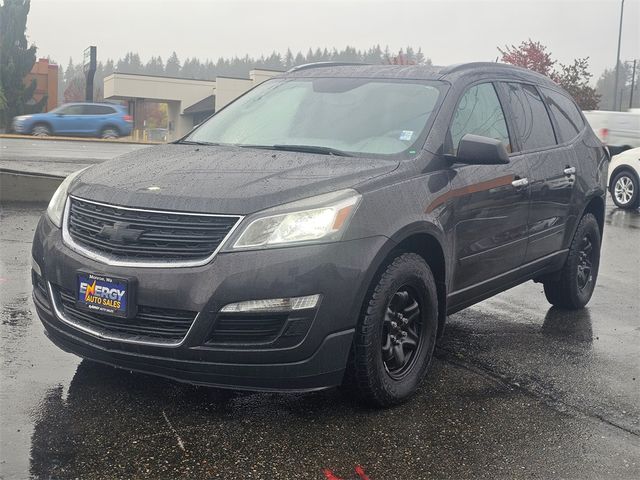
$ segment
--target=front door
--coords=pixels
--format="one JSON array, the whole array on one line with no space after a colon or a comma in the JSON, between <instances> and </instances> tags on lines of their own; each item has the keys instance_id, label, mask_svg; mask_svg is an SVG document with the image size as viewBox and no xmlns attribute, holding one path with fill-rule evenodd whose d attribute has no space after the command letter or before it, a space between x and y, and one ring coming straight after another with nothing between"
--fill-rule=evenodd
<instances>
[{"instance_id":1,"label":"front door","mask_svg":"<svg viewBox=\"0 0 640 480\"><path fill-rule=\"evenodd\" d=\"M498 165L453 165L450 196L452 204L454 252L452 281L450 287L452 304L463 302L492 288L491 281L510 271L517 269L523 262L527 241L527 223L529 204L529 191L527 180L529 173L526 158L520 155L510 155L510 163ZM450 152L455 155L459 141L467 133L503 140L508 151L512 152L512 145L503 110L493 83L482 83L471 87L462 96L453 117L449 132Z\"/></svg>"},{"instance_id":2,"label":"front door","mask_svg":"<svg viewBox=\"0 0 640 480\"><path fill-rule=\"evenodd\" d=\"M85 119L84 114L83 105L70 105L57 112L54 129L56 133L70 134L82 132Z\"/></svg>"}]
</instances>

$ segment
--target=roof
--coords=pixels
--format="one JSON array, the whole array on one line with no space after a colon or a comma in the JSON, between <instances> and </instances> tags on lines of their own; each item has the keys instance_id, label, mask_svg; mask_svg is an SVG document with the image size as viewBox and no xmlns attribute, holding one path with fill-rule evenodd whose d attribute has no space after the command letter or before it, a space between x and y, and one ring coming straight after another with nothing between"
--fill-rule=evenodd
<instances>
[{"instance_id":1,"label":"roof","mask_svg":"<svg viewBox=\"0 0 640 480\"><path fill-rule=\"evenodd\" d=\"M191 115L199 113L208 112L213 112L215 109L215 95L210 95L197 102L190 106L184 109L183 114Z\"/></svg>"},{"instance_id":2,"label":"roof","mask_svg":"<svg viewBox=\"0 0 640 480\"><path fill-rule=\"evenodd\" d=\"M539 84L544 83L551 85L556 85L549 78L533 71L512 65L494 62L473 62L475 63L458 64L447 66L421 65L378 65L356 64L322 63L305 65L300 68L295 68L286 73L285 77L349 77L372 78L398 78L422 80L445 80L454 81L463 77L483 75L494 75L511 77L534 82Z\"/></svg>"},{"instance_id":3,"label":"roof","mask_svg":"<svg viewBox=\"0 0 640 480\"><path fill-rule=\"evenodd\" d=\"M193 78L182 77L176 76L162 75L142 73L132 73L117 71L113 71L112 73L106 76L107 77L114 75L125 76L148 77L164 79L181 80L188 81L207 82L211 82L215 83L215 79Z\"/></svg>"}]
</instances>

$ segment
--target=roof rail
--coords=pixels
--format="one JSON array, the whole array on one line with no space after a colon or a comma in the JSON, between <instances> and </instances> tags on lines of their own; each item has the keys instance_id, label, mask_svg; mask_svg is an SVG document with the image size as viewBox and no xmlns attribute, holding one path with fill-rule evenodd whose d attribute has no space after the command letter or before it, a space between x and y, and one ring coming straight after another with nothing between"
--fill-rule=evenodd
<instances>
[{"instance_id":1,"label":"roof rail","mask_svg":"<svg viewBox=\"0 0 640 480\"><path fill-rule=\"evenodd\" d=\"M372 65L367 63L355 62L344 62L327 61L323 62L317 62L300 65L290 69L285 73L288 73L315 68L329 67L338 66L359 66Z\"/></svg>"}]
</instances>

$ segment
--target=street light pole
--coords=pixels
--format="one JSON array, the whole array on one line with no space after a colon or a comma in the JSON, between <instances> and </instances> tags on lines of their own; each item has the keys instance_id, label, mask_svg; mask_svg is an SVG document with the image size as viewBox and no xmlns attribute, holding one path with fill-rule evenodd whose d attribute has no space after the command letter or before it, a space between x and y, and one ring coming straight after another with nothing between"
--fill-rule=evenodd
<instances>
[{"instance_id":1,"label":"street light pole","mask_svg":"<svg viewBox=\"0 0 640 480\"><path fill-rule=\"evenodd\" d=\"M620 17L619 30L618 41L616 62L615 69L614 94L613 105L613 110L619 110L618 105L618 90L619 70L620 56L621 42L622 28L623 20L624 0L621 1Z\"/></svg>"},{"instance_id":2,"label":"street light pole","mask_svg":"<svg viewBox=\"0 0 640 480\"><path fill-rule=\"evenodd\" d=\"M631 87L630 93L629 104L629 109L631 109L633 105L633 95L635 86L636 72L636 59L634 59L633 64Z\"/></svg>"}]
</instances>

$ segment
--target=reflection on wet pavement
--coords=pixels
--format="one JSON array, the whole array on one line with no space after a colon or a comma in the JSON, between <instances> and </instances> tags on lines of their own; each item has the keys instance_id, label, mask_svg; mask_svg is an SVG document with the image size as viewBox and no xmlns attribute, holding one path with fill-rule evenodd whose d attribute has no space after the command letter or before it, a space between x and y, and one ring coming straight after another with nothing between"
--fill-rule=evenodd
<instances>
[{"instance_id":1,"label":"reflection on wet pavement","mask_svg":"<svg viewBox=\"0 0 640 480\"><path fill-rule=\"evenodd\" d=\"M640 391L638 387L640 331L639 260L638 255L640 214L608 210L600 284L588 308L574 313L548 307L539 284L527 283L451 317L426 381L415 399L397 408L381 411L362 408L336 390L301 395L254 394L195 387L82 361L55 348L46 338L29 302L29 245L38 215L30 208L15 207L4 210L1 259L2 299L0 337L2 344L0 474L1 478L123 478L324 479L323 469L330 469L338 478L355 478L354 469L360 464L372 480L438 478L640 478Z\"/></svg>"}]
</instances>

